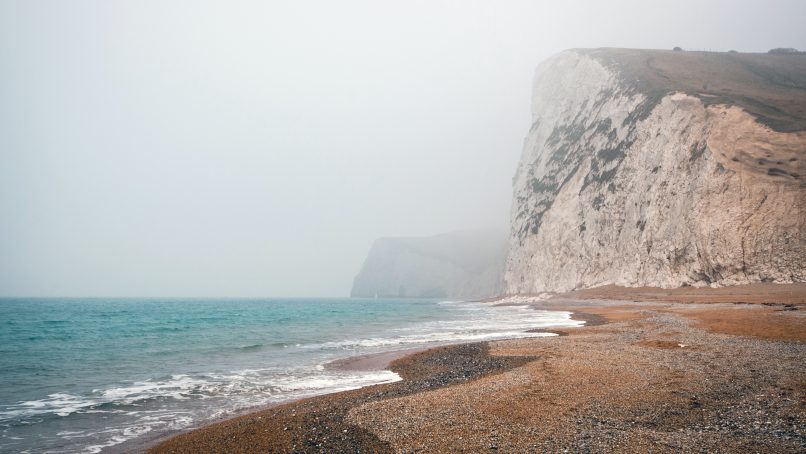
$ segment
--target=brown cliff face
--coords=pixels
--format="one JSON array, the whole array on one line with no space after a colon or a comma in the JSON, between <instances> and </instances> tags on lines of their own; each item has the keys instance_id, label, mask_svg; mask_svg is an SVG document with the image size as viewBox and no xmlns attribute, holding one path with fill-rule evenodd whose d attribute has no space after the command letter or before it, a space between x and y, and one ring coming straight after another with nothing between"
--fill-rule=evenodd
<instances>
[{"instance_id":1,"label":"brown cliff face","mask_svg":"<svg viewBox=\"0 0 806 454\"><path fill-rule=\"evenodd\" d=\"M564 291L612 283L629 286L717 286L756 282L804 282L806 276L806 56L703 53L602 49L563 52L540 65L534 78L533 119L515 179L509 255L505 273L506 293Z\"/></svg>"}]
</instances>

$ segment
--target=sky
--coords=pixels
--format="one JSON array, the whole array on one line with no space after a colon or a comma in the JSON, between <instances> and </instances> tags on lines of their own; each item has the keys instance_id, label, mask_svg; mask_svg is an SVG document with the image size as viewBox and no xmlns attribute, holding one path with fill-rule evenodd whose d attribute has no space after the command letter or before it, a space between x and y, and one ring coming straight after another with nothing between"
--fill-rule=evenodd
<instances>
[{"instance_id":1,"label":"sky","mask_svg":"<svg viewBox=\"0 0 806 454\"><path fill-rule=\"evenodd\" d=\"M507 229L513 176L530 120L531 77L537 63L557 52L575 47L619 47L763 52L775 47L806 48L806 1L792 1L402 1L74 1L0 0L0 296L344 296L375 238L383 236L419 236L475 228Z\"/></svg>"}]
</instances>

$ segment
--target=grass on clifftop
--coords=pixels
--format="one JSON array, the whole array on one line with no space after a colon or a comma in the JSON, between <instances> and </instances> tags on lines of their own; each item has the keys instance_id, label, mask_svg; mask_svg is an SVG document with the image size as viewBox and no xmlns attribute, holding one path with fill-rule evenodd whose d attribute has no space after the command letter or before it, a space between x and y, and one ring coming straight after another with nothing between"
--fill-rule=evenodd
<instances>
[{"instance_id":1,"label":"grass on clifftop","mask_svg":"<svg viewBox=\"0 0 806 454\"><path fill-rule=\"evenodd\" d=\"M698 97L707 105L717 104L736 105L758 118L760 122L779 132L806 131L806 55L785 55L727 52L726 53L602 48L578 50L593 57L622 74L626 82L650 97L658 99L671 92L682 92Z\"/></svg>"}]
</instances>

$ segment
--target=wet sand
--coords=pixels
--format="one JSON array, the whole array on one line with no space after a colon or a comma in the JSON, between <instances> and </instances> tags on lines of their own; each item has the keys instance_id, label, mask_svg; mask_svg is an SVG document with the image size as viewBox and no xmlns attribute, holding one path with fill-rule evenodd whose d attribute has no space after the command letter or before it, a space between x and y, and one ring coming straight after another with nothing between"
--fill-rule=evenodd
<instances>
[{"instance_id":1,"label":"wet sand","mask_svg":"<svg viewBox=\"0 0 806 454\"><path fill-rule=\"evenodd\" d=\"M563 336L520 339L442 347L395 359L390 366L404 381L302 400L218 423L172 438L153 448L152 452L559 452L565 449L576 452L805 452L806 440L806 285L766 287L747 286L711 293L715 289L647 290L637 296L634 289L609 288L559 296L532 304L537 308L574 311L575 318L587 317L588 327L561 329Z\"/></svg>"},{"instance_id":2,"label":"wet sand","mask_svg":"<svg viewBox=\"0 0 806 454\"><path fill-rule=\"evenodd\" d=\"M428 350L429 347L404 349L387 352L358 355L334 361L325 365L326 368L330 368L338 370L369 371L386 370L396 360L415 353Z\"/></svg>"}]
</instances>

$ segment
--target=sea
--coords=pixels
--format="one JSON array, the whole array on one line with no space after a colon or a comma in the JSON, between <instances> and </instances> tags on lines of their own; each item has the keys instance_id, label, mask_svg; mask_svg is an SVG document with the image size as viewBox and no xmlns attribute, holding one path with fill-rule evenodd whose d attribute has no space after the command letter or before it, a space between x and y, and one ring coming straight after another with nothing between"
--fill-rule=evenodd
<instances>
[{"instance_id":1,"label":"sea","mask_svg":"<svg viewBox=\"0 0 806 454\"><path fill-rule=\"evenodd\" d=\"M251 299L121 298L0 298L0 452L41 453L90 453L127 451L161 437L251 409L304 397L400 380L392 371L352 371L329 367L328 363L351 356L442 344L551 335L526 331L541 328L579 326L582 322L570 320L570 313L538 310L525 306L425 299L283 298Z\"/></svg>"}]
</instances>

